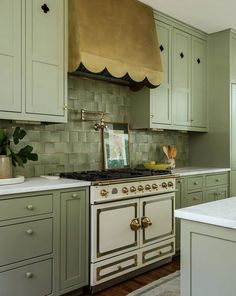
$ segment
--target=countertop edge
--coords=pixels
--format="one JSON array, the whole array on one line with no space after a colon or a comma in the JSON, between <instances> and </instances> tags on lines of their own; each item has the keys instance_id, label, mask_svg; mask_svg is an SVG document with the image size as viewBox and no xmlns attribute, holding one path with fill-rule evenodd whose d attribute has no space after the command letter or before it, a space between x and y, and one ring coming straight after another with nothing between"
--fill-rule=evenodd
<instances>
[{"instance_id":1,"label":"countertop edge","mask_svg":"<svg viewBox=\"0 0 236 296\"><path fill-rule=\"evenodd\" d=\"M180 177L195 175L199 175L203 174L214 173L228 172L232 170L229 168L197 168L199 167L193 168L195 167L189 168L183 168L185 167L173 170L173 173L179 176Z\"/></svg>"}]
</instances>

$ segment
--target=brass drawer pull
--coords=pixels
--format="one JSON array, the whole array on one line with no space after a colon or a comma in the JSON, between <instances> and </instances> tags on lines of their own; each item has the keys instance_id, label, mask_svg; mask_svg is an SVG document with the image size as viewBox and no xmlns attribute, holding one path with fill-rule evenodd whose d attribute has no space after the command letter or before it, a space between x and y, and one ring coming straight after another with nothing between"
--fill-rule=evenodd
<instances>
[{"instance_id":1,"label":"brass drawer pull","mask_svg":"<svg viewBox=\"0 0 236 296\"><path fill-rule=\"evenodd\" d=\"M32 229L28 229L27 231L26 229L26 234L31 235L33 235L34 231Z\"/></svg>"},{"instance_id":2,"label":"brass drawer pull","mask_svg":"<svg viewBox=\"0 0 236 296\"><path fill-rule=\"evenodd\" d=\"M74 193L72 194L72 198L77 198L78 196L78 194Z\"/></svg>"},{"instance_id":3,"label":"brass drawer pull","mask_svg":"<svg viewBox=\"0 0 236 296\"><path fill-rule=\"evenodd\" d=\"M217 182L218 182L221 180L219 179L214 180Z\"/></svg>"},{"instance_id":4,"label":"brass drawer pull","mask_svg":"<svg viewBox=\"0 0 236 296\"><path fill-rule=\"evenodd\" d=\"M122 266L120 265L118 265L117 268L119 271L122 270Z\"/></svg>"},{"instance_id":5,"label":"brass drawer pull","mask_svg":"<svg viewBox=\"0 0 236 296\"><path fill-rule=\"evenodd\" d=\"M193 197L193 200L197 201L198 199L199 201L199 197Z\"/></svg>"},{"instance_id":6,"label":"brass drawer pull","mask_svg":"<svg viewBox=\"0 0 236 296\"><path fill-rule=\"evenodd\" d=\"M196 181L192 184L196 185L200 184Z\"/></svg>"},{"instance_id":7,"label":"brass drawer pull","mask_svg":"<svg viewBox=\"0 0 236 296\"><path fill-rule=\"evenodd\" d=\"M34 206L30 204L28 205L27 205L26 209L32 211L34 208Z\"/></svg>"},{"instance_id":8,"label":"brass drawer pull","mask_svg":"<svg viewBox=\"0 0 236 296\"><path fill-rule=\"evenodd\" d=\"M141 224L142 228L146 228L152 225L152 222L150 218L148 217L142 217L141 220Z\"/></svg>"}]
</instances>

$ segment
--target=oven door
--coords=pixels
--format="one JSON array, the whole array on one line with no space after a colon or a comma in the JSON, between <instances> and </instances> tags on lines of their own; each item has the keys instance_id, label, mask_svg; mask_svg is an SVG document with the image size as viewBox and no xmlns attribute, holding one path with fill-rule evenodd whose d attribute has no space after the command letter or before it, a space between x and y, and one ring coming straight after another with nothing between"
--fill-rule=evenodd
<instances>
[{"instance_id":1,"label":"oven door","mask_svg":"<svg viewBox=\"0 0 236 296\"><path fill-rule=\"evenodd\" d=\"M140 199L140 216L141 229L140 246L146 246L169 238L174 236L174 212L175 196L175 192L157 195L146 197Z\"/></svg>"},{"instance_id":2,"label":"oven door","mask_svg":"<svg viewBox=\"0 0 236 296\"><path fill-rule=\"evenodd\" d=\"M91 261L96 262L102 260L130 251L137 249L139 246L139 230L140 226L139 213L139 199L132 199L129 200L91 205Z\"/></svg>"}]
</instances>

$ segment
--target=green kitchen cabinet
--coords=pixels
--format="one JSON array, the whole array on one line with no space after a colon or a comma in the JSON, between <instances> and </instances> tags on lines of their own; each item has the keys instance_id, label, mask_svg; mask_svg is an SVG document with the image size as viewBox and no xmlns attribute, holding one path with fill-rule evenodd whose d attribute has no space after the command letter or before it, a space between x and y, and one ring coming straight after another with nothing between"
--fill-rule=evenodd
<instances>
[{"instance_id":1,"label":"green kitchen cabinet","mask_svg":"<svg viewBox=\"0 0 236 296\"><path fill-rule=\"evenodd\" d=\"M0 20L0 86L0 96L1 100L0 109L0 113L6 114L10 111L14 114L20 114L22 110L21 102L22 98L21 91L22 93L22 87L20 78L21 76L21 53L22 55L21 46L22 17L21 13L22 5L22 1L7 0L1 1Z\"/></svg>"},{"instance_id":2,"label":"green kitchen cabinet","mask_svg":"<svg viewBox=\"0 0 236 296\"><path fill-rule=\"evenodd\" d=\"M180 30L174 28L173 35L173 71L173 79L172 77L173 91L172 95L173 97L173 124L179 126L190 126L191 122L190 115L191 117L191 77L190 73L191 65L191 35Z\"/></svg>"},{"instance_id":3,"label":"green kitchen cabinet","mask_svg":"<svg viewBox=\"0 0 236 296\"><path fill-rule=\"evenodd\" d=\"M207 131L207 107L206 84L206 73L207 69L206 64L206 53L207 47L206 34L162 14L158 12L154 13L156 24L159 46L163 68L164 78L160 86L155 89L144 88L138 92L131 93L131 117L130 122L133 129L146 128L167 129L193 131Z\"/></svg>"},{"instance_id":4,"label":"green kitchen cabinet","mask_svg":"<svg viewBox=\"0 0 236 296\"><path fill-rule=\"evenodd\" d=\"M60 271L60 290L64 293L88 285L88 248L89 250L88 241L88 226L89 222L88 217L88 206L87 191L83 189L81 190L61 192L61 221L60 219L61 228Z\"/></svg>"},{"instance_id":5,"label":"green kitchen cabinet","mask_svg":"<svg viewBox=\"0 0 236 296\"><path fill-rule=\"evenodd\" d=\"M2 6L0 12L0 22L1 26L0 31L0 81L2 86L0 92L1 98L0 119L35 121L56 122L67 122L67 115L64 109L67 99L67 75L66 66L67 62L66 58L67 46L66 36L67 18L67 0L51 0L42 4L42 1L20 0L16 1L10 0L1 2Z\"/></svg>"},{"instance_id":6,"label":"green kitchen cabinet","mask_svg":"<svg viewBox=\"0 0 236 296\"><path fill-rule=\"evenodd\" d=\"M192 91L191 96L191 126L202 128L207 128L207 116L208 112L207 99L207 87L206 89L207 83L207 50L206 41L202 39L196 37L192 37L192 55L191 59L192 69L192 83L191 87Z\"/></svg>"},{"instance_id":7,"label":"green kitchen cabinet","mask_svg":"<svg viewBox=\"0 0 236 296\"><path fill-rule=\"evenodd\" d=\"M215 201L220 199L229 198L229 172L226 171L224 172L205 173L199 174L189 175L178 177L176 181L176 209L185 207L192 206L207 202ZM176 250L178 251L180 248L180 220L176 218Z\"/></svg>"}]
</instances>

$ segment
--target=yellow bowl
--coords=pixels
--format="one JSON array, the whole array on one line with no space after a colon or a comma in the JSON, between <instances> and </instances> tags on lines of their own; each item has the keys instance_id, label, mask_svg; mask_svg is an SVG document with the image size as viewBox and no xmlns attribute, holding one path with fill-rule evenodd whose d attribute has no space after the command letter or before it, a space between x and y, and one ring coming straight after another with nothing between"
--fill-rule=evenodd
<instances>
[{"instance_id":1,"label":"yellow bowl","mask_svg":"<svg viewBox=\"0 0 236 296\"><path fill-rule=\"evenodd\" d=\"M170 164L165 163L153 164L153 162L150 163L149 161L148 163L144 163L144 167L151 170L165 170L170 168Z\"/></svg>"}]
</instances>

